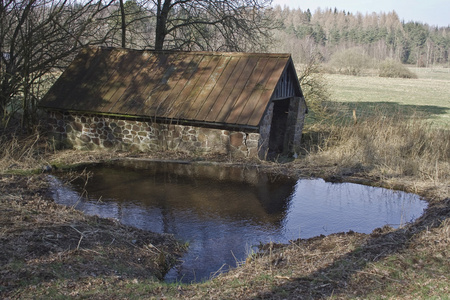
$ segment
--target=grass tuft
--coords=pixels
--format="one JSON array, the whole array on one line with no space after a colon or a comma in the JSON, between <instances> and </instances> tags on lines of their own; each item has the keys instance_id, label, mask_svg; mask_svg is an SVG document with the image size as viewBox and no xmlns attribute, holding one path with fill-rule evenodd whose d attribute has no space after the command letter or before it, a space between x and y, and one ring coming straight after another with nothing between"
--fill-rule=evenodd
<instances>
[{"instance_id":1,"label":"grass tuft","mask_svg":"<svg viewBox=\"0 0 450 300\"><path fill-rule=\"evenodd\" d=\"M1 132L0 139L0 171L5 171L9 169L31 169L35 167L37 162L46 151L45 147L42 147L41 139L41 135L38 130L31 134L22 134L18 132L13 132Z\"/></svg>"}]
</instances>

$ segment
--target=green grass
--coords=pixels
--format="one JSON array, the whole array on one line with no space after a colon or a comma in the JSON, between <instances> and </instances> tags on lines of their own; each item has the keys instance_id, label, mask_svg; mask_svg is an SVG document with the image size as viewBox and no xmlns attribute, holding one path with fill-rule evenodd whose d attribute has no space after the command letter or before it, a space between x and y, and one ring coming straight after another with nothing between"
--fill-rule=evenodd
<instances>
[{"instance_id":1,"label":"green grass","mask_svg":"<svg viewBox=\"0 0 450 300\"><path fill-rule=\"evenodd\" d=\"M419 68L412 66L408 68L410 69L410 70L418 75L419 79L441 80L443 80L450 81L450 68L445 68L441 66L428 68Z\"/></svg>"},{"instance_id":2,"label":"green grass","mask_svg":"<svg viewBox=\"0 0 450 300\"><path fill-rule=\"evenodd\" d=\"M407 116L414 114L418 115L424 119L430 121L439 126L450 127L450 73L447 73L447 69L442 68L437 70L425 69L418 69L418 79L385 78L377 77L362 77L332 74L326 74L325 77L329 86L332 100L345 104L342 109L347 110L347 116L350 117L354 108L356 112L357 117L374 114L380 111L391 111L396 113L401 112Z\"/></svg>"}]
</instances>

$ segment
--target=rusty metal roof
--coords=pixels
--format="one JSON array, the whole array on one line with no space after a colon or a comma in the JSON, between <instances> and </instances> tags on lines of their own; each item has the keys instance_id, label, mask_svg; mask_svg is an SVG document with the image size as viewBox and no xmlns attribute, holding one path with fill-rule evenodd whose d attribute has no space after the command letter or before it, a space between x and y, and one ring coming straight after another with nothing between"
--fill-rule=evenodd
<instances>
[{"instance_id":1,"label":"rusty metal roof","mask_svg":"<svg viewBox=\"0 0 450 300\"><path fill-rule=\"evenodd\" d=\"M258 126L276 88L282 74L289 67L294 68L289 54L270 54L207 52L162 52L90 47L80 52L72 63L60 77L41 102L41 107L66 110L141 117L150 117L197 122L250 126ZM297 90L301 91L296 77Z\"/></svg>"}]
</instances>

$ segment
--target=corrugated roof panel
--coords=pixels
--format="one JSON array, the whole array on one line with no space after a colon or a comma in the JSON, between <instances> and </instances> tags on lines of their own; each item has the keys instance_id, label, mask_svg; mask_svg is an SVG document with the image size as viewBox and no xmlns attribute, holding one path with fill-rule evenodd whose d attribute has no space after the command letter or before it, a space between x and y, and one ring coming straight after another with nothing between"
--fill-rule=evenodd
<instances>
[{"instance_id":1,"label":"corrugated roof panel","mask_svg":"<svg viewBox=\"0 0 450 300\"><path fill-rule=\"evenodd\" d=\"M213 91L208 95L202 107L197 116L197 120L205 121L209 121L214 120L214 118L219 112L225 100L225 96L222 95L227 92L224 89L239 60L239 57L234 57L227 55L223 56L227 59L222 61L223 65L219 66L217 70L221 73L216 73L217 81ZM222 102L219 100L221 98Z\"/></svg>"},{"instance_id":2,"label":"corrugated roof panel","mask_svg":"<svg viewBox=\"0 0 450 300\"><path fill-rule=\"evenodd\" d=\"M164 107L175 99L167 97L171 92L176 85L178 80L180 80L183 73L183 66L177 65L183 61L178 59L179 55L175 53L169 55L166 64L160 66L162 74L160 80L161 88L152 93L150 105L155 109L155 115L167 115L169 111ZM184 57L181 59L185 59Z\"/></svg>"},{"instance_id":3,"label":"corrugated roof panel","mask_svg":"<svg viewBox=\"0 0 450 300\"><path fill-rule=\"evenodd\" d=\"M236 82L230 88L227 98L224 104L221 109L220 113L216 117L216 121L220 123L226 123L227 119L234 107L237 99L238 99L247 81L249 76L252 72L255 65L258 59L255 57L241 57L239 62L239 66L242 70L242 72L236 72L232 74L233 81Z\"/></svg>"},{"instance_id":4,"label":"corrugated roof panel","mask_svg":"<svg viewBox=\"0 0 450 300\"><path fill-rule=\"evenodd\" d=\"M264 67L255 86L252 89L250 98L252 106L248 106L245 113L241 113L240 119L242 120L242 124L247 124L253 126L257 126L260 120L257 119L258 115L253 116L255 109L257 113L258 113L265 109L270 100L272 93L264 92L267 90L272 91L268 85L270 80L273 76L273 72L276 68L279 61L278 57L270 57Z\"/></svg>"},{"instance_id":5,"label":"corrugated roof panel","mask_svg":"<svg viewBox=\"0 0 450 300\"><path fill-rule=\"evenodd\" d=\"M202 89L207 79L207 69L213 57L212 55L204 55L202 59L199 63L194 76L187 82L186 86L183 91L179 96L180 97L179 101L182 103L174 117L180 119L194 119L189 113L189 109L192 103L196 100Z\"/></svg>"},{"instance_id":6,"label":"corrugated roof panel","mask_svg":"<svg viewBox=\"0 0 450 300\"><path fill-rule=\"evenodd\" d=\"M203 69L202 74L199 74L199 80L197 84L199 91L197 95L193 101L188 101L186 106L190 106L186 110L186 118L192 120L196 119L196 115L197 115L207 96L215 86L215 82L213 74L216 72L216 68L220 61L222 56L214 55L211 59L207 67Z\"/></svg>"},{"instance_id":7,"label":"corrugated roof panel","mask_svg":"<svg viewBox=\"0 0 450 300\"><path fill-rule=\"evenodd\" d=\"M156 109L156 115L167 115L170 113L176 98L184 86L186 80L183 80L183 78L186 74L187 65L189 65L194 58L191 56L187 56L182 53L178 53L167 65L165 74L163 79L166 83L168 88L161 90L157 96L154 97L155 101L154 105Z\"/></svg>"},{"instance_id":8,"label":"corrugated roof panel","mask_svg":"<svg viewBox=\"0 0 450 300\"><path fill-rule=\"evenodd\" d=\"M110 112L120 98L123 97L125 92L129 86L133 78L133 74L138 70L138 61L140 57L137 55L131 56L124 53L118 53L118 66L116 69L110 80L110 85L103 97L103 102L100 108L101 112L105 113ZM123 98L124 102L128 102L129 99Z\"/></svg>"},{"instance_id":9,"label":"corrugated roof panel","mask_svg":"<svg viewBox=\"0 0 450 300\"><path fill-rule=\"evenodd\" d=\"M161 90L169 89L167 81L163 76L166 70L166 65L169 58L173 58L174 54L160 53L162 54L155 55L155 61L152 62L151 66L145 68L146 72L148 78L147 81L143 81L145 88L142 93L142 104L136 106L130 105L128 112L129 115L147 116L156 117L157 104L155 100ZM118 110L116 113L120 113Z\"/></svg>"},{"instance_id":10,"label":"corrugated roof panel","mask_svg":"<svg viewBox=\"0 0 450 300\"><path fill-rule=\"evenodd\" d=\"M276 62L276 64L274 68L270 73L270 77L267 83L265 88L274 90L276 86L287 64L287 58L281 57L279 57Z\"/></svg>"},{"instance_id":11,"label":"corrugated roof panel","mask_svg":"<svg viewBox=\"0 0 450 300\"><path fill-rule=\"evenodd\" d=\"M288 54L273 54L201 52L162 52L119 49L87 48L78 55L45 97L41 103L42 107L127 115L142 117L152 117L235 125L258 126L285 68L293 68ZM299 91L298 79L293 81L295 88L286 87L286 91Z\"/></svg>"},{"instance_id":12,"label":"corrugated roof panel","mask_svg":"<svg viewBox=\"0 0 450 300\"><path fill-rule=\"evenodd\" d=\"M234 103L230 107L228 111L228 115L225 120L225 123L235 124L239 117L243 112L245 109L245 105L252 91L251 84L252 86L252 78L256 78L260 75L259 71L261 71L257 67L260 60L264 58L260 57L253 57L253 56L249 58L246 68L246 71L242 74L240 82L235 88L240 89L240 91L233 100Z\"/></svg>"},{"instance_id":13,"label":"corrugated roof panel","mask_svg":"<svg viewBox=\"0 0 450 300\"><path fill-rule=\"evenodd\" d=\"M123 106L123 104L127 104L128 107L138 105L133 103L137 100L132 97L137 94L138 90L134 88L133 84L137 79L140 73L141 74L144 67L147 63L149 59L148 55L146 56L140 55L136 55L134 60L126 62L127 64L126 69L121 72L120 77L121 84L113 95L110 100L111 105L105 106L103 112L110 112L115 110L120 111L123 113L128 113L128 108Z\"/></svg>"},{"instance_id":14,"label":"corrugated roof panel","mask_svg":"<svg viewBox=\"0 0 450 300\"><path fill-rule=\"evenodd\" d=\"M220 79L223 78L222 74L231 57L222 55L217 55L218 60L215 68L211 70L211 73L206 84L204 88L199 96L201 103L196 112L194 119L203 121L209 111L211 105L214 105L216 97L213 95L220 93L221 90ZM213 98L213 101L209 100Z\"/></svg>"},{"instance_id":15,"label":"corrugated roof panel","mask_svg":"<svg viewBox=\"0 0 450 300\"><path fill-rule=\"evenodd\" d=\"M149 72L149 66L151 67L156 60L156 57L147 52L143 52L135 56L135 60L127 67L127 75L124 74L123 85L114 96L114 99L111 106L105 107L104 111L107 113L116 112L120 112L124 114L129 114L129 111L138 107L142 107L144 99L143 94L146 84L150 81Z\"/></svg>"},{"instance_id":16,"label":"corrugated roof panel","mask_svg":"<svg viewBox=\"0 0 450 300\"><path fill-rule=\"evenodd\" d=\"M115 85L114 74L117 72L115 68L110 68L111 65L116 65L120 57L117 51L109 51L109 55L100 60L91 75L84 78L79 90L81 93L78 100L73 104L77 103L77 108L82 108L89 111L90 110L101 111L105 100L105 96L111 87L111 85ZM90 101L83 101L84 96L90 99Z\"/></svg>"},{"instance_id":17,"label":"corrugated roof panel","mask_svg":"<svg viewBox=\"0 0 450 300\"><path fill-rule=\"evenodd\" d=\"M158 111L158 115L171 119L176 117L179 111L184 103L185 98L191 90L192 86L191 80L195 80L196 74L197 74L198 66L203 59L203 55L192 55L190 56L186 56L186 60L182 67L183 72L176 82L166 99L161 99L161 101L157 106L161 108Z\"/></svg>"},{"instance_id":18,"label":"corrugated roof panel","mask_svg":"<svg viewBox=\"0 0 450 300\"><path fill-rule=\"evenodd\" d=\"M253 126L257 126L261 120L262 115L267 107L268 101L261 101L264 99L270 99L286 64L286 59L281 58L277 58L270 61L271 63L267 65L267 72L264 72L263 78L264 79L260 81L261 85L259 90L254 91L260 100L256 102L256 104L246 124Z\"/></svg>"},{"instance_id":19,"label":"corrugated roof panel","mask_svg":"<svg viewBox=\"0 0 450 300\"><path fill-rule=\"evenodd\" d=\"M62 104L63 100L67 95L75 92L75 88L83 79L88 73L92 66L99 59L100 55L95 55L101 50L97 49L85 48L80 53L69 66L64 73L60 76L58 80L51 88L49 92L46 96L48 104L51 106L58 106Z\"/></svg>"},{"instance_id":20,"label":"corrugated roof panel","mask_svg":"<svg viewBox=\"0 0 450 300\"><path fill-rule=\"evenodd\" d=\"M187 56L183 56L179 58L178 64L175 66L176 72L172 78L170 78L170 89L165 92L159 99L157 105L158 109L157 114L159 115L163 115L170 118L169 116L175 113L181 104L176 102L179 97L180 93L182 92L190 78L194 75L195 69L191 66L196 66L199 61L200 61L201 57Z\"/></svg>"},{"instance_id":21,"label":"corrugated roof panel","mask_svg":"<svg viewBox=\"0 0 450 300\"><path fill-rule=\"evenodd\" d=\"M232 57L227 69L224 70L224 75L226 76L227 80L222 87L221 92L216 99L215 103L211 103L212 108L205 121L212 122L224 122L220 119L220 115L225 113L222 112L224 108L226 109L228 99L238 81L240 76L244 70L246 63L246 59L239 56L235 56L237 57ZM215 99L210 99L213 101Z\"/></svg>"},{"instance_id":22,"label":"corrugated roof panel","mask_svg":"<svg viewBox=\"0 0 450 300\"><path fill-rule=\"evenodd\" d=\"M250 116L248 120L245 124L249 125L250 126L258 126L260 122L264 112L268 105L264 106L264 101L258 101L252 113L248 113ZM270 99L271 95L272 95L273 91L269 90L265 89L267 90L261 90L255 93L256 96L258 96L263 99Z\"/></svg>"},{"instance_id":23,"label":"corrugated roof panel","mask_svg":"<svg viewBox=\"0 0 450 300\"><path fill-rule=\"evenodd\" d=\"M111 51L100 51L92 53L94 60L93 58L92 64L85 69L78 69L83 78L69 79L69 82L73 82L74 84L63 85L64 92L58 95L59 100L58 107L60 106L70 110L79 110L86 109L89 105L93 107L102 100L97 98L96 89L107 79L106 72L104 67L110 59ZM85 103L84 98L90 99L91 103Z\"/></svg>"},{"instance_id":24,"label":"corrugated roof panel","mask_svg":"<svg viewBox=\"0 0 450 300\"><path fill-rule=\"evenodd\" d=\"M139 61L136 66L140 70L137 70L128 87L120 99L109 109L108 113L113 113L122 112L123 114L132 115L142 110L145 106L146 94L146 90L149 86L150 81L152 80L154 75L152 71L155 64L156 66L157 56L147 52L143 52L139 57Z\"/></svg>"},{"instance_id":25,"label":"corrugated roof panel","mask_svg":"<svg viewBox=\"0 0 450 300\"><path fill-rule=\"evenodd\" d=\"M265 57L261 57L258 63L253 72L255 74L249 80L243 93L238 101L242 103L242 110L239 111L239 115L233 113L233 118L230 119L230 122L238 124L247 124L248 120L253 112L254 109L257 103L260 99L259 94L255 92L264 80L264 74L266 74L267 66L269 58Z\"/></svg>"}]
</instances>

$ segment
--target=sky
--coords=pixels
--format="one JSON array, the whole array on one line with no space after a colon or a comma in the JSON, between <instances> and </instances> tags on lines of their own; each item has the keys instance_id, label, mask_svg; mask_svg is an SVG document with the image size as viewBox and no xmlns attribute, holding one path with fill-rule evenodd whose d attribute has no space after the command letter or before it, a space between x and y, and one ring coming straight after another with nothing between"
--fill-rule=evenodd
<instances>
[{"instance_id":1,"label":"sky","mask_svg":"<svg viewBox=\"0 0 450 300\"><path fill-rule=\"evenodd\" d=\"M412 21L424 23L441 27L450 26L450 0L273 0L272 5L274 6L278 4L282 6L286 5L292 8L301 8L303 11L309 8L312 13L319 7L323 9L328 8L336 8L340 11L344 10L353 13L360 12L363 14L375 12L377 13L384 12L388 13L394 10L398 15L400 19L406 22Z\"/></svg>"}]
</instances>

